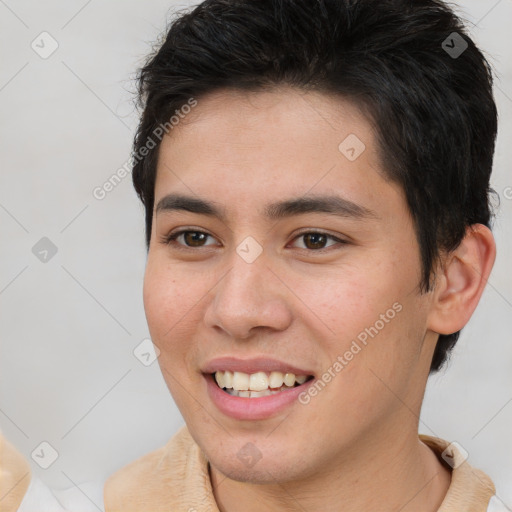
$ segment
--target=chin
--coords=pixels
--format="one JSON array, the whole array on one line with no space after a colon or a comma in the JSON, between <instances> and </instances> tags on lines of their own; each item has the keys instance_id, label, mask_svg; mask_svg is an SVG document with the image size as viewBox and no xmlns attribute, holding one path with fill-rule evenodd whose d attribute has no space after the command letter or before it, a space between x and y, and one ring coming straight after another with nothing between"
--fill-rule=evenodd
<instances>
[{"instance_id":1,"label":"chin","mask_svg":"<svg viewBox=\"0 0 512 512\"><path fill-rule=\"evenodd\" d=\"M301 479L306 476L297 471L298 463L293 461L284 460L274 455L265 455L252 466L247 465L236 458L237 457L216 456L209 458L211 465L221 473L231 479L239 482L255 484L278 484Z\"/></svg>"},{"instance_id":2,"label":"chin","mask_svg":"<svg viewBox=\"0 0 512 512\"><path fill-rule=\"evenodd\" d=\"M221 441L217 443L212 442L212 436L205 433L203 439L199 439L199 445L212 466L222 474L235 481L256 484L274 484L305 479L311 474L315 473L314 461L309 459L309 455L314 456L314 452L308 453L297 446L289 446L285 443L276 444L267 440L263 436L252 443L246 436L227 436ZM257 442L259 448L255 447Z\"/></svg>"}]
</instances>

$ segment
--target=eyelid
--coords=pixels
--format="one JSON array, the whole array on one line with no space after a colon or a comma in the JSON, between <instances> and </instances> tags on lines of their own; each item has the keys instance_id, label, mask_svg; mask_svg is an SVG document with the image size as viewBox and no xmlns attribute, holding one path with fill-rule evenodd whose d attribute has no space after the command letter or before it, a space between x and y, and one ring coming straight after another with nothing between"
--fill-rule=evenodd
<instances>
[{"instance_id":1,"label":"eyelid","mask_svg":"<svg viewBox=\"0 0 512 512\"><path fill-rule=\"evenodd\" d=\"M164 244L171 245L172 242L175 242L178 237L188 232L204 234L211 238L217 238L202 229L197 228L193 227L187 227L185 228L180 228L167 234L162 236L161 240ZM177 244L172 244L180 249L193 250L200 249L204 247L210 247L210 245L195 247L185 245L176 243Z\"/></svg>"},{"instance_id":2,"label":"eyelid","mask_svg":"<svg viewBox=\"0 0 512 512\"><path fill-rule=\"evenodd\" d=\"M316 228L304 228L293 235L291 242L293 242L297 239L306 234L317 234L325 236L336 242L335 244L321 249L317 249L297 248L310 253L321 253L330 251L332 247L336 247L338 245L343 245L351 243L338 236ZM172 242L175 242L178 237L188 232L199 233L204 234L214 239L217 238L202 229L191 227L184 228L179 228L179 229L161 237L162 244L171 245ZM202 246L194 247L181 244L173 243L173 245L179 249L190 250L194 251L195 250L209 247L213 244Z\"/></svg>"},{"instance_id":3,"label":"eyelid","mask_svg":"<svg viewBox=\"0 0 512 512\"><path fill-rule=\"evenodd\" d=\"M294 233L293 236L294 239L299 236L312 233L315 234L319 234L327 236L336 239L340 241L344 241L348 243L348 239L346 240L343 239L341 234L335 234L325 230L323 230L319 228L303 228L297 232Z\"/></svg>"}]
</instances>

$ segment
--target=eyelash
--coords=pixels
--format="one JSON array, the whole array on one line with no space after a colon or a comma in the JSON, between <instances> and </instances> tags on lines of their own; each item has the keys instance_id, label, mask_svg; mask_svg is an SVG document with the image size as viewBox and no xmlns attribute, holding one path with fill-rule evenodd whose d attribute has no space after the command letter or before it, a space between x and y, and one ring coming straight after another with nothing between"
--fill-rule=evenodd
<instances>
[{"instance_id":1,"label":"eyelash","mask_svg":"<svg viewBox=\"0 0 512 512\"><path fill-rule=\"evenodd\" d=\"M162 237L162 243L170 246L173 245L182 250L190 250L201 249L208 246L193 247L176 243L176 239L181 235L187 233L203 234L215 238L211 235L201 230L189 229L184 229ZM347 245L348 242L323 231L313 230L309 230L298 233L293 240L295 240L301 237L309 234L322 235L336 242L340 245ZM331 246L320 249L298 248L302 250L313 253L324 253L331 250L336 244L331 245Z\"/></svg>"}]
</instances>

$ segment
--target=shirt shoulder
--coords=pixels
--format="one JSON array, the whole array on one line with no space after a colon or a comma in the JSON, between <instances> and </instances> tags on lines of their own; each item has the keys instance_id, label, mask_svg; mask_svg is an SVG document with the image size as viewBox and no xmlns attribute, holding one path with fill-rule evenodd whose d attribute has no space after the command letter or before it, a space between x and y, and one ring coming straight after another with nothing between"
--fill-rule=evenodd
<instances>
[{"instance_id":1,"label":"shirt shoulder","mask_svg":"<svg viewBox=\"0 0 512 512\"><path fill-rule=\"evenodd\" d=\"M203 507L205 503L215 504L208 471L208 463L204 455L191 436L185 425L170 439L166 445L145 455L126 465L109 477L104 485L104 496L105 512L139 512L147 510L153 512L175 510L188 510L197 504ZM216 505L211 512L218 512Z\"/></svg>"},{"instance_id":2,"label":"shirt shoulder","mask_svg":"<svg viewBox=\"0 0 512 512\"><path fill-rule=\"evenodd\" d=\"M27 461L23 456L0 432L0 486L1 512L12 512L17 511L29 487L32 476L30 466Z\"/></svg>"},{"instance_id":3,"label":"shirt shoulder","mask_svg":"<svg viewBox=\"0 0 512 512\"><path fill-rule=\"evenodd\" d=\"M143 456L127 464L106 479L103 493L104 497L105 511L112 512L143 510L149 500L154 499L153 493L162 492L162 489L158 489L158 485L165 476L156 474L157 469L165 465L166 454L168 446L166 445Z\"/></svg>"}]
</instances>

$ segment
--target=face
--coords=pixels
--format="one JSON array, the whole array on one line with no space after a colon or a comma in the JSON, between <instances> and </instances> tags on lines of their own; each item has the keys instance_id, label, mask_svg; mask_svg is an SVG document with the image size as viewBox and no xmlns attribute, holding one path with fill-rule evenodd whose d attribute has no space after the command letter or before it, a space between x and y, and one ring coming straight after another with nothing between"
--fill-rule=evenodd
<instances>
[{"instance_id":1,"label":"face","mask_svg":"<svg viewBox=\"0 0 512 512\"><path fill-rule=\"evenodd\" d=\"M144 305L151 335L160 352L159 363L165 380L193 438L205 452L212 466L232 479L251 482L292 481L333 470L346 457L389 437L393 429L417 433L417 419L410 410L419 411L435 340L427 325L430 297L417 291L421 276L420 253L402 189L384 177L372 127L355 106L344 99L282 87L269 92L245 93L225 90L208 95L163 139L159 153L152 232L144 284Z\"/></svg>"}]
</instances>

